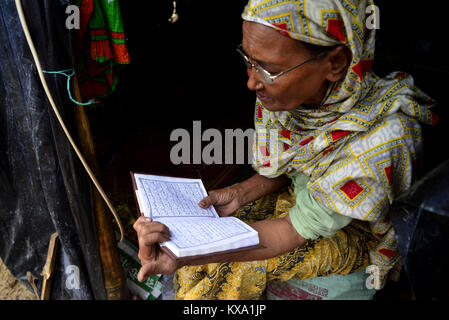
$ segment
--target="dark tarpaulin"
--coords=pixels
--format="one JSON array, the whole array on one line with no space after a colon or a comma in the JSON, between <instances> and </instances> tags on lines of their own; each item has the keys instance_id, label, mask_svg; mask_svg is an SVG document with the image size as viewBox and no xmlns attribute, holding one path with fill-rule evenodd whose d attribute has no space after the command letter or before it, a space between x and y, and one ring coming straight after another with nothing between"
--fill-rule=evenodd
<instances>
[{"instance_id":1,"label":"dark tarpaulin","mask_svg":"<svg viewBox=\"0 0 449 320\"><path fill-rule=\"evenodd\" d=\"M399 197L393 204L390 213L397 237L399 250L403 261L405 270L416 299L447 299L449 295L448 291L449 281L449 159L429 173L422 179L413 185L411 189Z\"/></svg>"},{"instance_id":2,"label":"dark tarpaulin","mask_svg":"<svg viewBox=\"0 0 449 320\"><path fill-rule=\"evenodd\" d=\"M58 252L58 263L53 276L51 299L106 299L97 240L95 221L91 196L91 185L86 174L62 130L54 114L42 87L32 56L21 27L14 0L2 0L0 4L0 193L0 255L5 264L16 277L27 284L27 271L38 277L37 286L40 293L42 282L41 272L44 266L51 234L58 231L61 246ZM25 16L44 71L54 71L72 68L71 34L65 26L67 0L22 1ZM48 74L46 78L54 99L66 124L75 140L77 135L74 106L68 98L65 76ZM79 270L79 290L76 286L76 270Z\"/></svg>"}]
</instances>

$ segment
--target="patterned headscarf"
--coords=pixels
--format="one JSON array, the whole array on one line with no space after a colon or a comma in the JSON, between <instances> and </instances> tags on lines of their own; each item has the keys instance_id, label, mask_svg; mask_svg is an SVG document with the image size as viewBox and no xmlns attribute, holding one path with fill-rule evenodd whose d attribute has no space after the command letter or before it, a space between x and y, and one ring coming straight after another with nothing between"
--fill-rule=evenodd
<instances>
[{"instance_id":1,"label":"patterned headscarf","mask_svg":"<svg viewBox=\"0 0 449 320\"><path fill-rule=\"evenodd\" d=\"M428 109L436 103L415 86L412 77L402 72L394 72L381 79L370 70L373 63L375 44L375 30L366 18L376 19L374 3L370 0L250 0L242 15L243 19L268 26L291 38L312 44L324 46L344 45L352 51L352 59L345 77L331 86L321 104L312 109L299 107L293 111L272 112L266 109L260 101L256 99L255 120L256 134L253 145L253 166L262 176L275 177L285 173L302 172L309 176L308 188L314 198L334 211L353 218L370 222L371 230L380 240L379 244L370 256L378 276L373 287L378 288L383 287L388 271L393 278L397 277L400 267L400 259L396 249L396 240L387 214L389 205L398 194L408 188L412 184L413 166L421 147L421 127L419 123L434 124L437 117Z\"/></svg>"}]
</instances>

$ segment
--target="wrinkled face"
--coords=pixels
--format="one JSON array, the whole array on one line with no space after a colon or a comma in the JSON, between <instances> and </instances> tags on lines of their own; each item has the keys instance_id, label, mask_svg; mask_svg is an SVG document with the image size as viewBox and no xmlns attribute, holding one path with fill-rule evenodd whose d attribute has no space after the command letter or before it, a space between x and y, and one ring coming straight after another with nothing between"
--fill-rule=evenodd
<instances>
[{"instance_id":1,"label":"wrinkled face","mask_svg":"<svg viewBox=\"0 0 449 320\"><path fill-rule=\"evenodd\" d=\"M271 111L286 111L295 109L302 105L314 107L319 106L326 92L329 83L327 79L329 68L325 57L307 62L298 68L294 69L274 80L273 85L266 84L254 68L247 68L249 78L247 84L249 89L254 91L264 107ZM244 21L242 29L243 35L242 46L243 50L250 58L251 62L256 63L271 73L278 73L315 56L298 41L283 35L271 28L257 23Z\"/></svg>"}]
</instances>

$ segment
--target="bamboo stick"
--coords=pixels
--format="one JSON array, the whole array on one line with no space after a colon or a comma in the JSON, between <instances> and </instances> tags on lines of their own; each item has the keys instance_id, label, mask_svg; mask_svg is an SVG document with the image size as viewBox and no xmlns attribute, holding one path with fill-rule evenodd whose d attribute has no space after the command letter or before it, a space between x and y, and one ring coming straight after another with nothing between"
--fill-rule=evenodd
<instances>
[{"instance_id":1,"label":"bamboo stick","mask_svg":"<svg viewBox=\"0 0 449 320\"><path fill-rule=\"evenodd\" d=\"M105 206L100 194L93 188L93 199L99 246L104 282L108 300L117 300L124 299L124 288L125 280L116 243L111 216L107 214ZM88 117L85 107L80 106L76 106L76 116L78 129L80 140L80 146L90 166L97 175L99 169ZM74 77L74 94L77 101L83 101L81 95L76 74Z\"/></svg>"}]
</instances>

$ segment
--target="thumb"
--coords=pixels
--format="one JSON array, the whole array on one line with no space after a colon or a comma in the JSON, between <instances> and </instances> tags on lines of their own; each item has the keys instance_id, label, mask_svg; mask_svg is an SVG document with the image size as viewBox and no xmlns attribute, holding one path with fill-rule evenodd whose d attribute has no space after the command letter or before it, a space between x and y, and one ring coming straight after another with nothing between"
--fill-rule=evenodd
<instances>
[{"instance_id":1,"label":"thumb","mask_svg":"<svg viewBox=\"0 0 449 320\"><path fill-rule=\"evenodd\" d=\"M210 207L211 205L215 204L216 200L214 193L210 193L209 196L208 196L204 198L199 202L199 206L204 209L206 209Z\"/></svg>"},{"instance_id":2,"label":"thumb","mask_svg":"<svg viewBox=\"0 0 449 320\"><path fill-rule=\"evenodd\" d=\"M138 281L141 282L145 281L150 275L154 274L155 264L156 263L150 262L143 264L138 273L137 278Z\"/></svg>"}]
</instances>

